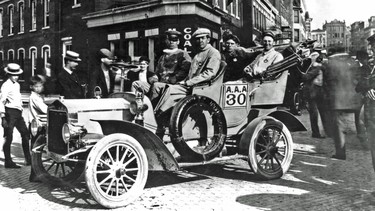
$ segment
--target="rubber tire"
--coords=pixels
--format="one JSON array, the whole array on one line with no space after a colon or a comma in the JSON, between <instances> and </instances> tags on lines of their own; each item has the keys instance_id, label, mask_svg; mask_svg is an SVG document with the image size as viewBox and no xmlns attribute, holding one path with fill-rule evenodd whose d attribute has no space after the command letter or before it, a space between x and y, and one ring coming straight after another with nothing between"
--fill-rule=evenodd
<instances>
[{"instance_id":1,"label":"rubber tire","mask_svg":"<svg viewBox=\"0 0 375 211\"><path fill-rule=\"evenodd\" d=\"M252 137L253 137L250 143L249 148L248 160L249 164L255 175L259 178L263 180L269 180L281 178L288 170L290 166L293 156L293 142L291 134L287 127L282 123L275 120L270 119L266 119L261 121L257 126ZM258 141L259 137L264 130L271 127L271 128L275 128L280 131L281 131L285 138L286 145L287 145L285 153L286 154L284 159L281 163L281 168L278 168L277 171L271 172L271 173L266 171L260 166L258 165L258 161L256 153L256 144Z\"/></svg>"},{"instance_id":2,"label":"rubber tire","mask_svg":"<svg viewBox=\"0 0 375 211\"><path fill-rule=\"evenodd\" d=\"M169 129L170 133L170 137L173 145L184 161L202 161L209 160L219 155L225 144L226 137L227 133L227 129L226 120L223 112L219 105L214 101L208 97L197 95L192 95L186 97L179 101L173 109L171 116ZM211 110L205 110L209 111L212 116L213 123L215 134L219 134L215 138L214 145L207 151L203 153L198 152L192 149L184 140L182 132L183 119L188 113L190 107L200 105Z\"/></svg>"},{"instance_id":3,"label":"rubber tire","mask_svg":"<svg viewBox=\"0 0 375 211\"><path fill-rule=\"evenodd\" d=\"M41 153L39 153L32 151L31 155L32 161L32 167L35 173L36 178L40 179L42 182L56 186L67 186L77 181L77 180L82 174L84 170L86 164L77 162L71 172L64 177L57 177L50 174L43 166ZM39 135L41 136L37 137L35 142L32 147L33 148L37 147L46 143L46 137L43 135ZM78 158L84 160L86 155L82 154L78 155ZM39 151L43 151L43 149L47 146L40 148ZM60 168L63 167L60 164Z\"/></svg>"},{"instance_id":4,"label":"rubber tire","mask_svg":"<svg viewBox=\"0 0 375 211\"><path fill-rule=\"evenodd\" d=\"M85 177L87 186L91 194L96 201L103 206L107 208L114 208L123 207L127 205L139 197L142 193L148 177L148 162L147 157L145 151L141 145L137 140L130 136L125 134L116 133L107 136L102 139L94 146L89 155L87 160L86 165ZM126 193L119 196L111 196L103 191L98 185L95 171L99 164L99 160L106 151L112 147L119 144L125 146L133 152L136 159L138 159L139 163L137 163L140 170L137 173L134 184Z\"/></svg>"}]
</instances>

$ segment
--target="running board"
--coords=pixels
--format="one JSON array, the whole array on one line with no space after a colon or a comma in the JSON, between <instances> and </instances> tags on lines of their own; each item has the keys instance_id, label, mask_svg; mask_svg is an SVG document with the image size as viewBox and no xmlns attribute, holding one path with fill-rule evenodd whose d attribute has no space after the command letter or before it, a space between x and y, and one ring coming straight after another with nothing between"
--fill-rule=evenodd
<instances>
[{"instance_id":1,"label":"running board","mask_svg":"<svg viewBox=\"0 0 375 211\"><path fill-rule=\"evenodd\" d=\"M212 164L224 161L239 159L248 159L248 156L244 155L236 154L235 155L219 157L213 159L208 161L194 162L184 162L178 163L180 168L188 167L199 166L203 165Z\"/></svg>"}]
</instances>

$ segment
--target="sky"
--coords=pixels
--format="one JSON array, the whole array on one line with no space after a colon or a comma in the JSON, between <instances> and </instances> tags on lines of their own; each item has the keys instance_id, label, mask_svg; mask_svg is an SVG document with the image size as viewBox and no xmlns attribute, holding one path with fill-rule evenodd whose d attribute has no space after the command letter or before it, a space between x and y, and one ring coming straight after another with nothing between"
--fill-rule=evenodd
<instances>
[{"instance_id":1,"label":"sky","mask_svg":"<svg viewBox=\"0 0 375 211\"><path fill-rule=\"evenodd\" d=\"M319 28L321 29L326 20L329 22L335 19L343 21L345 20L347 26L349 26L354 22L359 21L363 21L367 22L370 17L375 15L375 0L305 0L306 6L310 16L313 20L312 21L312 30Z\"/></svg>"}]
</instances>

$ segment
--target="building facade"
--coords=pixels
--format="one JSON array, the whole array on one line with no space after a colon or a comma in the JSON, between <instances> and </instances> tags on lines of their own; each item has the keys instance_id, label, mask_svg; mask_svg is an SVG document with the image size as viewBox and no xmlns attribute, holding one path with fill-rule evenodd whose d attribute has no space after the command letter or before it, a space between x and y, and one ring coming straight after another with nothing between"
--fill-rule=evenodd
<instances>
[{"instance_id":1,"label":"building facade","mask_svg":"<svg viewBox=\"0 0 375 211\"><path fill-rule=\"evenodd\" d=\"M350 43L351 41L350 52L351 54L355 54L357 51L361 50L366 49L365 34L364 32L365 24L363 21L358 21L351 24L350 32L351 34L351 38Z\"/></svg>"},{"instance_id":2,"label":"building facade","mask_svg":"<svg viewBox=\"0 0 375 211\"><path fill-rule=\"evenodd\" d=\"M345 21L340 21L336 19L328 23L327 21L323 26L323 29L325 29L327 34L327 47L328 53L340 52L344 52L347 48L348 41L347 40L347 29Z\"/></svg>"},{"instance_id":3,"label":"building facade","mask_svg":"<svg viewBox=\"0 0 375 211\"><path fill-rule=\"evenodd\" d=\"M314 29L316 30L312 30L311 33L310 38L313 40L317 40L317 42L318 42L325 48L327 45L327 38L326 31L321 29Z\"/></svg>"},{"instance_id":4,"label":"building facade","mask_svg":"<svg viewBox=\"0 0 375 211\"><path fill-rule=\"evenodd\" d=\"M306 40L308 35L307 31L307 26L309 26L312 19L310 17L306 7L305 0L293 0L293 41L296 42L300 42ZM308 23L308 24L305 23L309 22Z\"/></svg>"},{"instance_id":5,"label":"building facade","mask_svg":"<svg viewBox=\"0 0 375 211\"><path fill-rule=\"evenodd\" d=\"M118 57L131 56L134 61L141 56L147 56L151 59L150 67L152 71L163 49L163 45L161 37L166 30L175 29L184 33L179 47L194 55L193 49L192 33L199 27L209 28L212 32L211 37L212 45L220 50L221 33L225 30L229 30L240 37L242 47L249 47L255 45L254 38L258 39L263 31L267 29L273 29L280 33L280 40L292 40L293 22L291 9L298 0L147 0L63 0L0 0L0 67L3 68L7 63L14 62L19 63L24 71L20 81L23 90L28 90L28 79L34 74L45 74L44 70L47 63L51 64L52 71L48 76L55 79L59 72L63 70L63 56L66 50L73 50L80 54L82 60L79 64L78 75L85 82L90 81L90 73L98 67L99 63L98 52L100 48L108 48ZM4 79L4 72L0 71L0 80Z\"/></svg>"}]
</instances>

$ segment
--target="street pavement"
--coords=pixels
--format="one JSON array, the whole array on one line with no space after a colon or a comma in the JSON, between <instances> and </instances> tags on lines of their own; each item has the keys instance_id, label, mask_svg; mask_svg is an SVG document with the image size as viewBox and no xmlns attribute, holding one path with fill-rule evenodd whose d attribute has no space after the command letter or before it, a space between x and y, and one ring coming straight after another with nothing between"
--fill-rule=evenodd
<instances>
[{"instance_id":1,"label":"street pavement","mask_svg":"<svg viewBox=\"0 0 375 211\"><path fill-rule=\"evenodd\" d=\"M311 132L298 132L292 134L295 145L295 151L291 167L285 176L280 179L269 181L258 180L249 169L247 162L240 160L226 161L218 164L188 168L176 173L155 172L150 174L143 194L135 201L126 207L116 210L197 210L207 211L246 210L375 210L375 175L366 143L361 143L356 136L353 123L354 115L350 114L347 118L346 126L347 140L347 160L343 161L329 158L334 153L333 140L329 138L321 139L311 138ZM28 181L30 166L24 166L20 169L5 169L2 150L0 156L0 202L2 210L107 210L95 202L88 191L82 178L72 187L54 187L39 183L32 183ZM12 152L16 163L23 165L23 157L19 134L16 132ZM309 129L308 115L305 111L302 116L298 117ZM2 138L2 129L0 134Z\"/></svg>"}]
</instances>

